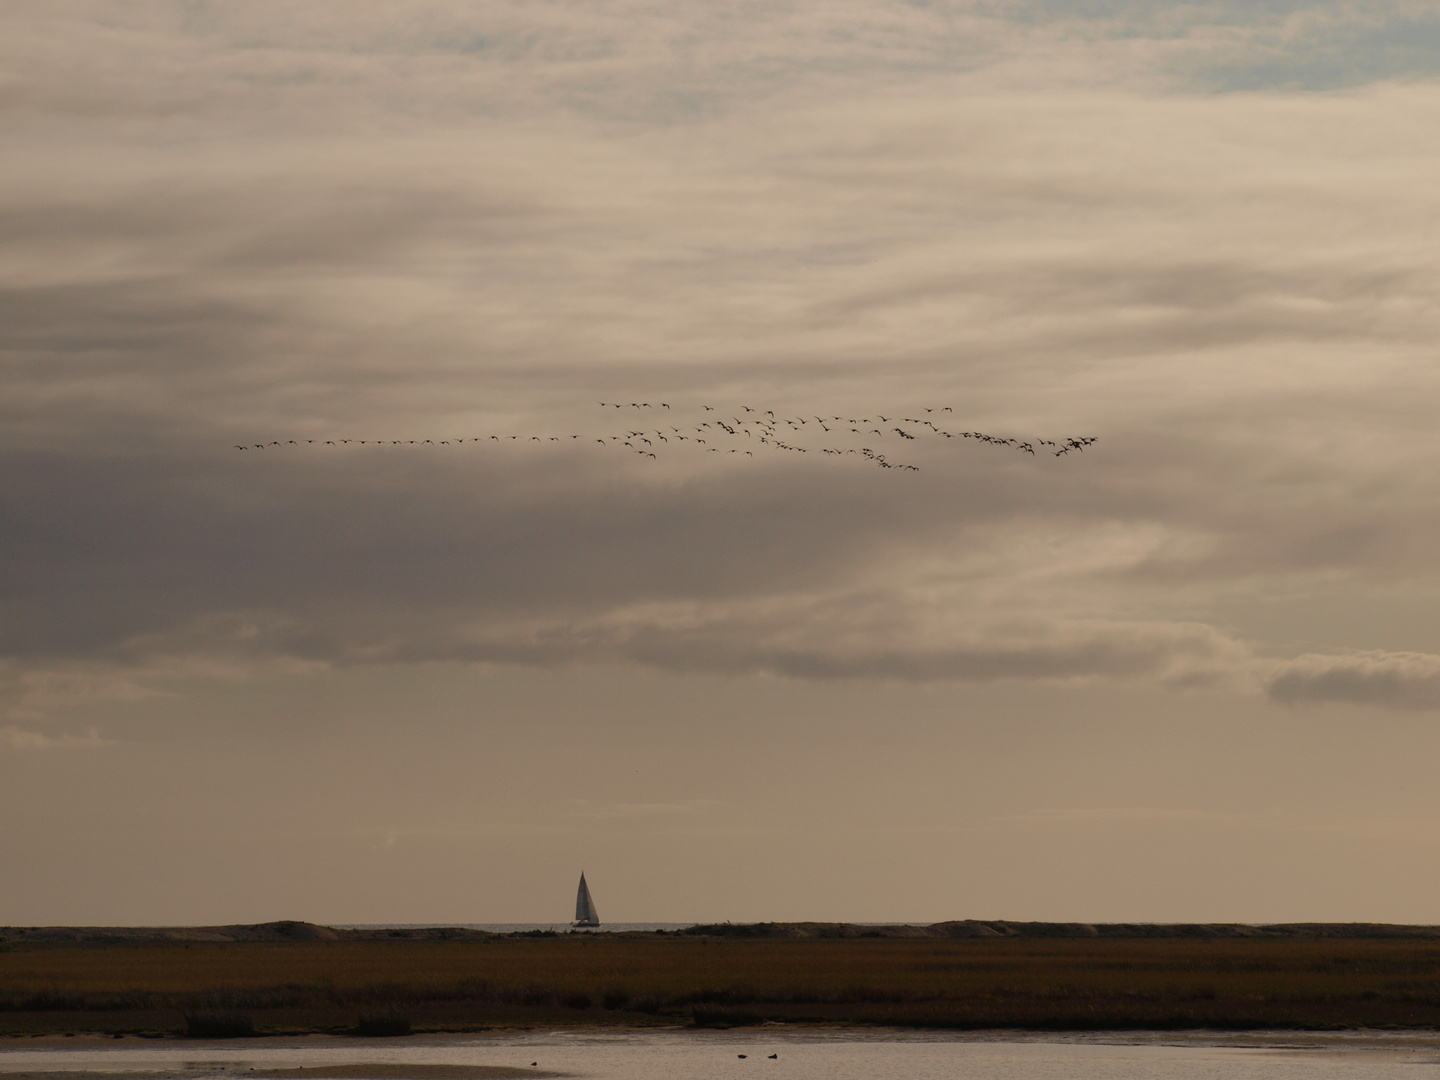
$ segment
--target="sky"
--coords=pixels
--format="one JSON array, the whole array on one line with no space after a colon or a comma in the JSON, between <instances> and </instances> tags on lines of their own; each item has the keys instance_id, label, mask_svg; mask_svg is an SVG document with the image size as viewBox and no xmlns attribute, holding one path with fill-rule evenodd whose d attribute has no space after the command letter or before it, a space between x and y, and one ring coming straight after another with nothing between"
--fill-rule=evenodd
<instances>
[{"instance_id":1,"label":"sky","mask_svg":"<svg viewBox=\"0 0 1440 1080\"><path fill-rule=\"evenodd\" d=\"M0 26L0 924L564 922L583 868L603 920L1440 921L1440 727L1440 453L1434 430L1440 314L1440 9L1427 3L936 0L612 0L7 0Z\"/></svg>"}]
</instances>

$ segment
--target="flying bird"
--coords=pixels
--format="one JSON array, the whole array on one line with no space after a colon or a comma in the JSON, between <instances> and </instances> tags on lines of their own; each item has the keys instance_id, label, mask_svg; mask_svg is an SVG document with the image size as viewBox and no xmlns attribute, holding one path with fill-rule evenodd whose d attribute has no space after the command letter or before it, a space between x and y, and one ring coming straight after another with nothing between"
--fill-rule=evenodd
<instances>
[{"instance_id":1,"label":"flying bird","mask_svg":"<svg viewBox=\"0 0 1440 1080\"><path fill-rule=\"evenodd\" d=\"M830 422L850 425L848 434L873 434L882 439L889 437L882 428L860 428L875 422L892 423L898 418L877 412L878 421L822 415L777 417L774 410L741 404L742 416L733 416L731 422L687 417L680 410L674 419L690 426L669 425L674 441L663 433L664 429L630 431L624 436L615 434L594 438L599 446L615 441L653 460L659 460L651 439L664 443L666 451L682 453L688 448L678 445L690 441L712 453L728 451L709 444L705 434L722 443L725 438L736 439L741 434L766 449L801 454L816 450L833 457L859 454L881 469L920 472L919 464L894 462L869 448L804 445L815 441L808 436L816 430L808 426L811 419L825 435L844 432L842 428L831 429ZM1007 448L1035 456L1042 445L1056 458L1084 450L1097 441L1097 436L1074 436L1059 440L1036 438L1026 440L979 431L952 432L942 429L929 419L898 417L900 421L916 425L914 432L895 425L888 430L908 443L927 437L974 440L994 447ZM304 445L385 445L387 440L347 438L338 440L303 439ZM562 442L565 436L489 435L488 441L516 440ZM297 439L253 444L232 444L236 450L261 449L302 445ZM446 446L480 442L487 436L440 438L438 445ZM391 446L436 446L437 439L388 440ZM916 417L954 412L954 407L921 406ZM795 444L776 438L781 423L789 427ZM728 449L729 454L757 457L754 450ZM631 409L655 408L651 402L630 402ZM598 401L598 407L623 408L620 402ZM701 414L718 412L718 406L703 405ZM658 402L660 409L675 410L671 402ZM567 437L575 441L585 436L575 433ZM689 430L695 434L688 436L678 433ZM637 439L644 449L636 448Z\"/></svg>"}]
</instances>

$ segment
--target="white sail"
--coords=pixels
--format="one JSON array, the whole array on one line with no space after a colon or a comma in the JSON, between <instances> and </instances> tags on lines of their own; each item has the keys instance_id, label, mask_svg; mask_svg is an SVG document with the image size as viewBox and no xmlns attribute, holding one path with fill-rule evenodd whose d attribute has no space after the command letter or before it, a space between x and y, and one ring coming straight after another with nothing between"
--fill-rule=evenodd
<instances>
[{"instance_id":1,"label":"white sail","mask_svg":"<svg viewBox=\"0 0 1440 1080\"><path fill-rule=\"evenodd\" d=\"M584 875L582 871L577 894L576 907L574 926L600 926L597 912L589 891Z\"/></svg>"}]
</instances>

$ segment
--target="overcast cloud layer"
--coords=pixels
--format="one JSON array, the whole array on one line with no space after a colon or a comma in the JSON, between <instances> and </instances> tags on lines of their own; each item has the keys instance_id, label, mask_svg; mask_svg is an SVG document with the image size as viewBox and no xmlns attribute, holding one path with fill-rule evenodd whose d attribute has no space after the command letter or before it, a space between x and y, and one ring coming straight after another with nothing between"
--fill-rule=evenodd
<instances>
[{"instance_id":1,"label":"overcast cloud layer","mask_svg":"<svg viewBox=\"0 0 1440 1080\"><path fill-rule=\"evenodd\" d=\"M4 360L0 649L13 721L30 725L67 700L142 693L168 677L433 660L639 664L671 670L913 680L1145 680L1180 688L1222 684L1299 706L1334 700L1422 710L1440 706L1440 635L1421 612L1436 592L1437 456L1433 432L1439 90L1427 80L1435 14L1424 6L1264 5L710 5L222 4L7 4L0 53L6 168L0 183L0 322ZM595 445L631 423L596 402L640 399L805 416L952 408L956 428L1032 438L1098 435L1084 454L1030 456L962 440L916 444L903 475L813 453L642 458ZM522 434L505 446L232 449L272 441L473 436ZM1352 611L1388 611L1378 634ZM51 737L15 726L14 745Z\"/></svg>"},{"instance_id":2,"label":"overcast cloud layer","mask_svg":"<svg viewBox=\"0 0 1440 1080\"><path fill-rule=\"evenodd\" d=\"M606 918L1434 919L1440 869L1414 855L1440 841L1431 762L1440 750L1438 394L1440 19L1432 3L1159 2L465 3L449 0L11 0L0 8L0 856L3 922L494 921L560 918L583 866ZM961 433L1028 440L1035 455Z\"/></svg>"}]
</instances>

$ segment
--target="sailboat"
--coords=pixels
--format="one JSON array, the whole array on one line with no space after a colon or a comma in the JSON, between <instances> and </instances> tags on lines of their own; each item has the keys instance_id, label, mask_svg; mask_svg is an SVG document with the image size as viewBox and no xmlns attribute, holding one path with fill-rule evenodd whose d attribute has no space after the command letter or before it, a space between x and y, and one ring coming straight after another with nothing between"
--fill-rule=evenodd
<instances>
[{"instance_id":1,"label":"sailboat","mask_svg":"<svg viewBox=\"0 0 1440 1080\"><path fill-rule=\"evenodd\" d=\"M596 909L588 888L583 871L582 870L577 894L575 920L572 925L578 927L598 927L600 923Z\"/></svg>"}]
</instances>

